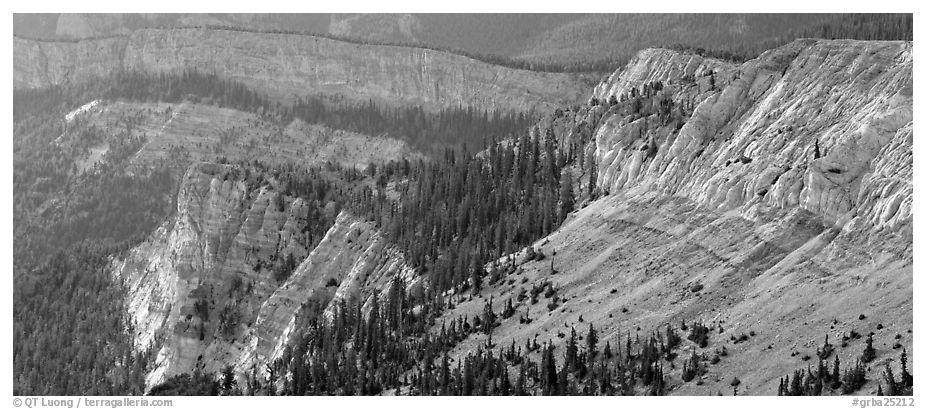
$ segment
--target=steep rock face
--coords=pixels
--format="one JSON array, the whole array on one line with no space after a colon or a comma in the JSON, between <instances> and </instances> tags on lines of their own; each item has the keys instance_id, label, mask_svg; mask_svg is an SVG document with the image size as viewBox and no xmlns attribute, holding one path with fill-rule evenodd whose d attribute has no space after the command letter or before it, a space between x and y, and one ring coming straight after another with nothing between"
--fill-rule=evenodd
<instances>
[{"instance_id":1,"label":"steep rock face","mask_svg":"<svg viewBox=\"0 0 926 409\"><path fill-rule=\"evenodd\" d=\"M277 193L266 189L249 191L245 182L223 181L218 175L225 166L202 164L191 168L185 176L178 195L176 217L166 222L145 242L130 251L124 259L113 260L114 275L125 283L128 290L128 311L137 331L135 338L137 348L158 347L157 367L148 377L149 386L162 380L165 376L190 371L197 367L216 370L241 348L240 335L257 318L261 300L269 296L278 286L268 268L258 265L288 254L300 261L308 253L307 240L301 228L306 217L305 204L298 198L281 211L273 204Z\"/></svg>"},{"instance_id":2,"label":"steep rock face","mask_svg":"<svg viewBox=\"0 0 926 409\"><path fill-rule=\"evenodd\" d=\"M120 69L150 72L175 72L190 68L211 72L240 81L275 97L285 99L308 95L325 95L353 102L365 102L370 99L387 104L422 104L427 109L456 106L524 111L547 108L576 101L584 97L592 79L588 75L544 73L500 67L450 53L410 47L363 45L304 35L270 34L223 30L189 29L155 30L138 30L129 36L74 42L43 42L14 38L14 87L39 87L99 77Z\"/></svg>"},{"instance_id":3,"label":"steep rock face","mask_svg":"<svg viewBox=\"0 0 926 409\"><path fill-rule=\"evenodd\" d=\"M13 79L15 88L33 88L84 81L88 79L117 71L122 68L122 59L127 42L127 37L112 37L86 41L70 42L53 42L26 40L14 36L13 59Z\"/></svg>"},{"instance_id":4,"label":"steep rock face","mask_svg":"<svg viewBox=\"0 0 926 409\"><path fill-rule=\"evenodd\" d=\"M667 50L645 52L625 69L595 89L600 99L622 94L649 81L678 82L678 73L718 72L715 88L677 86L675 100L694 99L698 102L690 120L676 133L660 134L659 128L649 123L651 131L641 136L638 122L652 119L640 119L627 125L616 116L597 132L597 156L601 167L598 182L603 189L614 191L639 186L689 198L722 211L743 207L744 214L765 206L798 207L823 217L827 223L834 223L842 217L878 213L876 225L909 225L912 187L909 182L909 142L912 138L912 45L901 42L815 41L805 40L771 51L736 68L696 57L666 56ZM634 148L647 143L658 147L654 156ZM900 172L890 184L888 170Z\"/></svg>"},{"instance_id":5,"label":"steep rock face","mask_svg":"<svg viewBox=\"0 0 926 409\"><path fill-rule=\"evenodd\" d=\"M632 88L638 88L647 83L658 81L680 81L683 77L692 76L697 78L704 77L710 70L722 75L728 72L734 68L733 64L692 54L681 53L667 49L651 48L640 51L623 69L615 71L607 79L596 86L593 92L595 97L606 100L612 95L619 97L627 92Z\"/></svg>"},{"instance_id":6,"label":"steep rock face","mask_svg":"<svg viewBox=\"0 0 926 409\"><path fill-rule=\"evenodd\" d=\"M573 326L582 334L592 322L600 335L599 345L663 330L665 325L701 321L713 328L706 350L684 339L678 356L684 359L694 353L710 356L723 347L730 353L708 367L702 383L680 381L681 365L666 369L671 394L731 394L730 380L741 379L740 394L776 394L779 378L805 367L827 336L832 344L851 332L874 333L876 359L869 364L871 379L900 354L895 342L912 354L912 56L909 42L804 41L776 49L740 66L664 50L646 50L594 91L599 102L642 92L643 85L659 81L665 86L626 115L632 97L613 106L595 105L566 113L553 129L557 136L583 141L589 125L598 169L597 185L606 195L581 207L557 231L533 244L554 260L526 261L523 251L514 255L520 272L475 300L461 303L437 322L479 314L486 299L494 298L496 311L532 284L549 280L563 301L555 309L516 301L516 313L493 332L493 342L502 346L536 337L538 342L564 343L557 335ZM850 340L836 351L843 363L854 362L866 345L863 341ZM454 348L457 359L485 342L485 337L477 334ZM673 101L673 115L652 114L660 99ZM877 382L869 382L860 393L875 394ZM733 342L729 337L753 333L747 342ZM518 322L521 315L531 317L531 323ZM677 121L680 106L684 121Z\"/></svg>"},{"instance_id":7,"label":"steep rock face","mask_svg":"<svg viewBox=\"0 0 926 409\"><path fill-rule=\"evenodd\" d=\"M238 373L265 375L262 366L280 357L297 328L303 309L310 309L330 316L341 300L356 299L368 302L373 291L387 291L392 278L398 275L410 283L417 281L414 271L408 267L402 254L387 243L371 223L360 220L343 211L322 240L299 266L288 280L275 291L261 306L257 321L248 334L249 341L235 363Z\"/></svg>"},{"instance_id":8,"label":"steep rock face","mask_svg":"<svg viewBox=\"0 0 926 409\"><path fill-rule=\"evenodd\" d=\"M321 313L331 309L334 301L350 297L366 300L375 289L387 289L391 278L397 274L412 282L415 276L400 253L387 245L371 224L342 212L316 248L309 248L310 241L306 236L307 204L300 199L284 198L282 211L277 203L277 193L267 186L251 190L245 182L224 180L222 174L229 166L204 163L191 167L185 176L178 194L176 216L166 222L144 242L113 262L113 275L127 287L127 311L136 328L135 341L138 350L154 347L157 355L154 369L146 377L149 388L176 374L185 373L198 368L208 373L218 373L227 365L232 365L239 375L264 375L264 365L278 357L289 341L301 316L312 310ZM273 275L274 262L291 254L297 264L290 276L280 283Z\"/></svg>"}]
</instances>

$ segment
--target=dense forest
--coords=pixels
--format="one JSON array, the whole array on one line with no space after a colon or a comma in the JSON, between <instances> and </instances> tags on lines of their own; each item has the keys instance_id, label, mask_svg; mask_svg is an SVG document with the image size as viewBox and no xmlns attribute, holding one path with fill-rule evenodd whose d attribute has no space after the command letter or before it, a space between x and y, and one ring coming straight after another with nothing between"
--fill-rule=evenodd
<instances>
[{"instance_id":1,"label":"dense forest","mask_svg":"<svg viewBox=\"0 0 926 409\"><path fill-rule=\"evenodd\" d=\"M860 40L898 40L913 41L913 14L898 14L884 13L882 14L851 14L841 15L830 21L824 22L802 30L796 30L795 38L853 39Z\"/></svg>"},{"instance_id":2,"label":"dense forest","mask_svg":"<svg viewBox=\"0 0 926 409\"><path fill-rule=\"evenodd\" d=\"M912 20L912 14L846 14L836 16L829 20L808 27L792 29L782 37L769 39L753 44L741 44L730 47L709 47L698 46L692 43L676 43L664 45L668 48L680 51L693 53L708 57L737 62L742 62L756 57L764 51L783 45L798 38L845 39L868 40L899 40L912 41L913 37Z\"/></svg>"},{"instance_id":3,"label":"dense forest","mask_svg":"<svg viewBox=\"0 0 926 409\"><path fill-rule=\"evenodd\" d=\"M145 142L144 138L130 137L125 130L107 130L96 127L87 127L71 132L62 120L49 120L49 115L39 115L14 124L13 202L14 232L14 265L28 266L85 239L122 241L143 236L151 232L171 210L179 173L168 162L161 163L153 167L126 172L127 161ZM108 147L100 162L84 170L77 158L88 151L88 146L105 143ZM59 138L67 133L70 138Z\"/></svg>"},{"instance_id":4,"label":"dense forest","mask_svg":"<svg viewBox=\"0 0 926 409\"><path fill-rule=\"evenodd\" d=\"M13 324L13 363L14 395L141 395L144 391L144 378L148 370L148 362L153 358L148 352L136 353L132 343L132 323L127 321L123 303L125 289L112 281L109 268L109 255L129 248L131 241L115 244L111 241L86 240L56 254L38 268L14 275Z\"/></svg>"},{"instance_id":5,"label":"dense forest","mask_svg":"<svg viewBox=\"0 0 926 409\"><path fill-rule=\"evenodd\" d=\"M447 150L443 158L416 167L409 174L409 182L399 187L399 203L390 203L383 194L362 196L355 206L358 212L372 218L391 240L403 250L412 265L430 274L432 290L439 292L455 287L464 290L469 286L475 287L477 292L482 280L483 266L492 259L519 249L554 230L575 207L577 195L573 164L577 153L557 147L558 143L549 130L542 133L535 131L533 137L524 131L515 143L495 143L478 157L466 151ZM388 167L382 171L389 175L398 173Z\"/></svg>"}]
</instances>

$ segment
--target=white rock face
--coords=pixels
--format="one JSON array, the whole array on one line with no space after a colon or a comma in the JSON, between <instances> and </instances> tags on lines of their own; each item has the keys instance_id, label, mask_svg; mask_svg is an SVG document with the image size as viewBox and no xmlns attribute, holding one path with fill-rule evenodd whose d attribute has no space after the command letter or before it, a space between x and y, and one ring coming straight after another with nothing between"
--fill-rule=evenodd
<instances>
[{"instance_id":1,"label":"white rock face","mask_svg":"<svg viewBox=\"0 0 926 409\"><path fill-rule=\"evenodd\" d=\"M70 122L74 120L77 116L85 112L89 111L95 107L100 104L100 100L94 100L82 106L73 111L72 111L65 115L65 121Z\"/></svg>"},{"instance_id":2,"label":"white rock face","mask_svg":"<svg viewBox=\"0 0 926 409\"><path fill-rule=\"evenodd\" d=\"M282 212L275 204L277 193L265 187L250 191L244 182L223 180L221 175L226 165L200 164L190 168L184 177L178 195L176 216L164 223L144 242L113 262L113 273L127 288L127 312L135 327L135 345L139 351L155 347L156 357L155 367L146 379L149 388L173 375L199 368L208 373L218 373L227 365L233 365L239 375L264 373L264 365L279 357L296 331L304 306L313 302L323 312L332 308L332 301L354 296L366 301L374 290L386 290L392 277L399 273L413 280L415 275L399 252L387 245L371 224L342 213L320 243L312 250L302 228L307 224L307 205L300 199L285 199ZM268 266L272 258L293 253L299 265L284 283L276 282ZM209 313L205 318L197 312L196 302L204 303ZM237 317L232 325L221 324L227 315ZM327 286L329 279L339 282L339 286Z\"/></svg>"},{"instance_id":3,"label":"white rock face","mask_svg":"<svg viewBox=\"0 0 926 409\"><path fill-rule=\"evenodd\" d=\"M360 220L343 211L322 240L296 269L290 278L272 293L261 306L256 322L246 334L246 346L235 361L236 370L240 373L253 373L255 369L263 376L263 365L280 357L297 329L301 310L307 303L317 303L314 308L320 308L329 319L341 300L355 299L368 300L373 291L387 291L391 278L397 274L404 274L411 279L415 277L414 271L407 266L403 255L389 245L371 223ZM337 282L338 286L328 286L329 279Z\"/></svg>"},{"instance_id":4,"label":"white rock face","mask_svg":"<svg viewBox=\"0 0 926 409\"><path fill-rule=\"evenodd\" d=\"M257 260L269 260L272 255L292 253L300 260L307 252L305 238L301 236L300 228L306 215L305 204L294 200L282 213L272 204L277 193L263 189L251 192L243 182L224 181L218 176L224 165L202 164L190 169L184 177L177 199L177 215L158 228L147 241L129 251L125 258L113 261L114 274L124 282L128 290L128 312L136 328L135 340L137 349L158 348L157 367L147 378L149 387L163 380L165 376L189 371L198 366L210 371L215 370L241 346L237 335L253 320L257 312L256 303L277 287L269 271L256 272L254 268ZM220 328L220 315L225 308L238 314L237 325L227 330ZM205 320L196 313L194 303L205 302L209 315ZM233 292L230 288L236 276L242 288ZM245 287L251 287L249 294L244 291Z\"/></svg>"},{"instance_id":5,"label":"white rock face","mask_svg":"<svg viewBox=\"0 0 926 409\"><path fill-rule=\"evenodd\" d=\"M667 50L646 50L596 88L595 96L604 101L612 95L620 96L651 81L666 82L675 102L695 101L693 116L676 134L662 130L651 117L624 124L616 115L596 132L600 188L613 192L640 187L689 198L719 211L737 209L747 215L760 206L770 205L781 208L799 207L822 217L828 223L845 222L842 217L865 219L846 228L910 226L912 195L910 181L912 126L912 44L901 42L815 41L805 39L765 53L757 59L738 66ZM703 75L714 70L717 86L712 90L704 84ZM638 148L646 144L658 146L656 154L650 158ZM694 75L695 84L679 85L684 75ZM815 158L816 145L822 154Z\"/></svg>"}]
</instances>

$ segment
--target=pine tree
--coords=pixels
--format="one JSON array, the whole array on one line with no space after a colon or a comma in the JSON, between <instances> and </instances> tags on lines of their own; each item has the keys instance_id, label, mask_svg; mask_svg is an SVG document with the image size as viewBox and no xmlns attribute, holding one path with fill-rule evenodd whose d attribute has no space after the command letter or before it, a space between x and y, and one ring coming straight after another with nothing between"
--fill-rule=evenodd
<instances>
[{"instance_id":1,"label":"pine tree","mask_svg":"<svg viewBox=\"0 0 926 409\"><path fill-rule=\"evenodd\" d=\"M569 340L568 341L565 354L565 358L563 368L564 371L568 371L576 369L576 362L578 354L577 339L577 335L574 327L572 327Z\"/></svg>"},{"instance_id":2,"label":"pine tree","mask_svg":"<svg viewBox=\"0 0 926 409\"><path fill-rule=\"evenodd\" d=\"M822 359L820 361L817 374L814 378L813 391L812 396L821 396L823 389L823 377L825 373L825 368L822 363Z\"/></svg>"},{"instance_id":3,"label":"pine tree","mask_svg":"<svg viewBox=\"0 0 926 409\"><path fill-rule=\"evenodd\" d=\"M841 386L840 377L841 372L840 371L840 360L837 354L834 359L834 364L831 377L831 386L833 389L837 389Z\"/></svg>"},{"instance_id":4,"label":"pine tree","mask_svg":"<svg viewBox=\"0 0 926 409\"><path fill-rule=\"evenodd\" d=\"M886 386L887 396L894 396L899 395L899 391L898 384L895 380L893 372L890 363L885 365L885 370L883 374L883 379ZM879 391L881 387L879 383ZM880 395L883 396L884 394Z\"/></svg>"},{"instance_id":5,"label":"pine tree","mask_svg":"<svg viewBox=\"0 0 926 409\"><path fill-rule=\"evenodd\" d=\"M586 337L586 344L590 360L595 358L597 354L597 349L598 337L597 332L594 327L592 323L589 323L589 328L588 333Z\"/></svg>"},{"instance_id":6,"label":"pine tree","mask_svg":"<svg viewBox=\"0 0 926 409\"><path fill-rule=\"evenodd\" d=\"M589 157L586 161L589 165L589 180L587 189L587 193L590 200L596 200L596 189L598 174L598 168L595 156L593 151L589 151Z\"/></svg>"},{"instance_id":7,"label":"pine tree","mask_svg":"<svg viewBox=\"0 0 926 409\"><path fill-rule=\"evenodd\" d=\"M506 303L502 316L505 319L509 318L515 314L515 311L511 298L509 298Z\"/></svg>"},{"instance_id":8,"label":"pine tree","mask_svg":"<svg viewBox=\"0 0 926 409\"><path fill-rule=\"evenodd\" d=\"M544 396L553 396L557 391L557 385L558 379L556 366L551 347L545 345L541 365L543 371L542 382L542 391Z\"/></svg>"},{"instance_id":9,"label":"pine tree","mask_svg":"<svg viewBox=\"0 0 926 409\"><path fill-rule=\"evenodd\" d=\"M236 381L233 367L231 365L227 365L223 368L222 375L221 386L223 390L227 393L231 392L235 387L237 383Z\"/></svg>"},{"instance_id":10,"label":"pine tree","mask_svg":"<svg viewBox=\"0 0 926 409\"><path fill-rule=\"evenodd\" d=\"M567 168L564 168L560 175L560 209L558 222L562 222L574 209L575 203L575 199L573 191L571 171Z\"/></svg>"},{"instance_id":11,"label":"pine tree","mask_svg":"<svg viewBox=\"0 0 926 409\"><path fill-rule=\"evenodd\" d=\"M874 360L876 354L873 345L873 341L872 334L869 334L866 340L866 347L863 352L861 359L863 363L868 363Z\"/></svg>"},{"instance_id":12,"label":"pine tree","mask_svg":"<svg viewBox=\"0 0 926 409\"><path fill-rule=\"evenodd\" d=\"M482 332L490 335L495 326L496 319L496 315L493 310L492 305L494 299L491 296L490 299L484 304L483 317L482 321L483 325Z\"/></svg>"},{"instance_id":13,"label":"pine tree","mask_svg":"<svg viewBox=\"0 0 926 409\"><path fill-rule=\"evenodd\" d=\"M473 289L473 293L478 295L481 291L482 287L482 269L478 267L470 268L470 283Z\"/></svg>"},{"instance_id":14,"label":"pine tree","mask_svg":"<svg viewBox=\"0 0 926 409\"><path fill-rule=\"evenodd\" d=\"M908 372L907 365L907 354L905 349L903 349L900 359L901 365L901 382L904 388L908 388L912 389L913 383L913 379L912 375Z\"/></svg>"}]
</instances>

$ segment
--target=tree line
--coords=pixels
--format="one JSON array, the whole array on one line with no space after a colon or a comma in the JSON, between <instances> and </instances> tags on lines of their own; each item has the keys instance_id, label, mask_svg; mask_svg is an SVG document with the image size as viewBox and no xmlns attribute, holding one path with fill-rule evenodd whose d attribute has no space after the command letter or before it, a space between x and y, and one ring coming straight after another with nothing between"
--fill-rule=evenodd
<instances>
[{"instance_id":1,"label":"tree line","mask_svg":"<svg viewBox=\"0 0 926 409\"><path fill-rule=\"evenodd\" d=\"M786 35L751 44L734 45L728 48L703 47L691 44L673 44L664 46L674 50L696 54L706 57L736 62L743 62L757 57L764 51L778 47L800 38L839 39L848 39L874 41L893 41L900 40L913 41L913 15L908 13L856 13L854 14L841 14L832 19L808 27L791 29Z\"/></svg>"}]
</instances>

